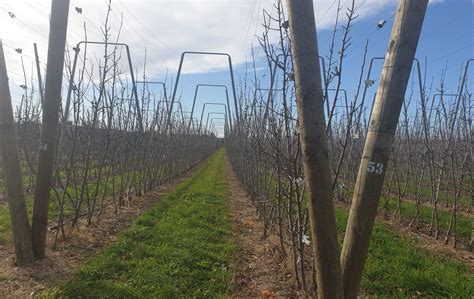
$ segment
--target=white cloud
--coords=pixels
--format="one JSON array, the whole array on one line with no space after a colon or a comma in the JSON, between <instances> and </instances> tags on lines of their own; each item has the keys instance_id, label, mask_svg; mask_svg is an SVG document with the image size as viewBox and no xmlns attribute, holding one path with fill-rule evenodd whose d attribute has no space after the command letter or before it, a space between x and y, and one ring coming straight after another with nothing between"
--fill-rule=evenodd
<instances>
[{"instance_id":1,"label":"white cloud","mask_svg":"<svg viewBox=\"0 0 474 299\"><path fill-rule=\"evenodd\" d=\"M272 10L273 0L112 0L113 8L111 16L112 31L116 33L120 17L123 13L124 23L120 40L130 45L135 68L142 68L145 48L148 54L148 70L152 76L163 76L167 69L172 76L176 72L181 52L186 50L224 52L231 53L235 65L243 63L250 52L250 44L255 43L254 34L260 32L262 9ZM40 52L40 61L46 62L49 11L50 1L34 0L0 0L0 36L7 45L14 48L22 48L28 73L31 73L32 63L29 59L34 57L32 43L37 41ZM86 22L89 40L102 40L97 27L103 26L107 0L73 0L71 4L68 38L69 45L75 45L83 36L83 22ZM227 61L223 58L192 56L185 61L184 72L202 72L227 67ZM314 0L318 31L328 29L333 24L337 0ZM359 16L358 21L395 7L397 0L359 0L357 3ZM13 78L18 78L21 73L19 55L11 48L6 47L7 64ZM341 0L343 8L349 4L349 0ZM75 7L82 7L82 15L75 11ZM13 12L16 18L10 18L7 12Z\"/></svg>"}]
</instances>

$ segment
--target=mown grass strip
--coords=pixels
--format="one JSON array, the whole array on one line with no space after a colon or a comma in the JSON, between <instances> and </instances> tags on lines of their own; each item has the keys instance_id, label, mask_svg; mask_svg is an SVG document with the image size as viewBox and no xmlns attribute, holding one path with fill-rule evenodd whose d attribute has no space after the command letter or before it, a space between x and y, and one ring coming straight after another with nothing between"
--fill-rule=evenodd
<instances>
[{"instance_id":1,"label":"mown grass strip","mask_svg":"<svg viewBox=\"0 0 474 299\"><path fill-rule=\"evenodd\" d=\"M221 149L208 162L189 179L178 186L176 191L171 193L144 214L136 219L131 227L120 235L116 241L103 250L101 254L91 260L78 272L73 280L58 288L44 292L43 297L106 297L137 298L218 297L225 296L229 281L228 262L234 250L231 233L232 229L228 204L228 186L224 173L224 153Z\"/></svg>"},{"instance_id":2,"label":"mown grass strip","mask_svg":"<svg viewBox=\"0 0 474 299\"><path fill-rule=\"evenodd\" d=\"M415 241L410 240L383 223L376 222L374 228L369 249L369 255L364 270L362 288L366 294L376 294L378 298L434 297L439 298L474 298L474 277L467 265L450 258L420 248ZM343 239L348 217L348 209L337 207L336 212L337 227L340 241Z\"/></svg>"}]
</instances>

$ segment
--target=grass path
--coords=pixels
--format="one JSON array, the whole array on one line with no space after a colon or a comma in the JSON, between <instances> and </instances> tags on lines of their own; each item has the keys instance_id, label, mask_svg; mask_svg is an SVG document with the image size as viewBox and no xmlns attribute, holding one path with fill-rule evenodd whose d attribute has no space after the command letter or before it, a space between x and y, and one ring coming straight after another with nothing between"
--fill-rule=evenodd
<instances>
[{"instance_id":1,"label":"grass path","mask_svg":"<svg viewBox=\"0 0 474 299\"><path fill-rule=\"evenodd\" d=\"M228 187L224 172L224 151L220 150L200 169L189 179L178 186L175 192L171 193L144 214L136 219L131 228L122 233L118 239L104 250L100 255L86 263L73 280L63 286L46 292L44 296L86 297L163 298L224 296L227 292L230 275L227 266L234 248L231 238L232 227L229 220L228 195Z\"/></svg>"},{"instance_id":2,"label":"grass path","mask_svg":"<svg viewBox=\"0 0 474 299\"><path fill-rule=\"evenodd\" d=\"M104 249L102 253L85 264L73 280L57 288L46 291L43 295L47 297L104 297L137 298L193 298L226 297L231 289L229 264L237 250L232 237L233 230L229 202L229 189L228 174L225 170L224 150L220 150L201 168L189 179L180 184L177 188L144 214L136 219L132 227L123 232L117 240ZM418 245L383 223L376 223L363 278L362 287L365 294L375 294L379 297L450 297L461 298L474 296L474 277L466 265L435 253L420 249ZM337 208L337 217L338 234L342 240L347 218L347 209Z\"/></svg>"}]
</instances>

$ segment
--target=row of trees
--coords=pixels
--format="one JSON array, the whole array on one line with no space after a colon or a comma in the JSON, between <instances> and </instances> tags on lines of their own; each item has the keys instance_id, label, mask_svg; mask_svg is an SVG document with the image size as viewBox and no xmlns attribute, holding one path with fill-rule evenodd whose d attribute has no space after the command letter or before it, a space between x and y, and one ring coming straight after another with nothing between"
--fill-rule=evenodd
<instances>
[{"instance_id":1,"label":"row of trees","mask_svg":"<svg viewBox=\"0 0 474 299\"><path fill-rule=\"evenodd\" d=\"M267 81L258 77L256 69L248 77L240 95L242 115L238 127L226 142L232 165L256 206L265 228L264 238L270 229L279 236L281 251L293 269L297 287L309 294L324 297L356 297L375 214L397 221L403 226L470 250L472 245L472 203L474 198L472 167L472 96L467 86L469 61L463 67L457 91L449 95L442 80L437 87L430 83L422 63L413 58L426 3L401 0L390 42L400 47L397 53L392 50L387 54L385 64L392 63L409 71L392 78L385 68L372 111L367 91L374 81L372 76L366 75L377 58L367 58L368 40L361 60L358 84L351 100L342 83L347 56L351 43L351 26L357 15L355 1L347 8L344 21L339 6L329 50L327 56L317 56L316 42L307 37L317 33L310 31L301 42L298 35L311 28L312 9L311 0L300 5L288 0L289 11L294 8L294 15L286 16L281 1L276 1L272 14L264 11L263 33L258 39L267 59ZM339 265L339 252L332 209L334 202L342 207L352 205L349 222ZM404 37L413 47L409 51L398 43ZM412 35L399 33L409 27ZM413 71L409 80L411 65L414 60ZM299 79L298 72L306 72ZM304 63L296 61L305 57Z\"/></svg>"},{"instance_id":2,"label":"row of trees","mask_svg":"<svg viewBox=\"0 0 474 299\"><path fill-rule=\"evenodd\" d=\"M235 170L252 198L264 223L265 231L274 230L279 236L281 250L292 266L297 286L309 294L317 293L322 297L352 297L357 294L375 214L391 218L412 229L424 232L453 245L470 248L472 244L471 219L473 195L471 95L466 85L469 61L465 65L458 90L450 95L441 81L437 89L427 82L427 71L421 69L423 64L415 60L409 92L405 95L420 29L427 1L401 1L392 34L392 47L385 60L385 69L371 113L368 89L375 81L369 76L373 61L380 59L367 57L369 41L365 45L356 89L351 99L343 85L346 57L351 48L351 28L358 15L354 0L343 16L340 1L328 54L318 56L312 1L288 1L289 16L285 15L282 0L277 0L272 13L264 11L263 34L258 37L261 48L266 55L268 82L258 77L255 62L252 74L248 74L240 91L239 117L226 125L226 147ZM19 265L32 261L31 247L35 248L36 258L44 257L47 227L55 230L55 242L66 237L65 226L77 228L83 219L86 224L100 221L106 208L117 212L121 206L179 175L211 154L219 144L215 135L204 132L198 122L185 118L182 109L179 115L170 110L166 90L159 94L147 80L145 63L141 84L136 81L127 47L119 43L121 27L113 40L109 23L111 2L104 22L102 42L84 40L64 56L65 44L56 44L65 37L67 1L53 1L52 20L59 20L59 32L51 32L48 72L53 78L46 78L45 94L35 90L33 81L29 85L13 118L9 93L1 94L2 113L2 136L10 136L1 140L5 174L13 169L16 175L5 175ZM345 205L353 204L340 263L333 201ZM22 179L28 198L34 190L33 245L27 243L32 239L27 218ZM65 105L61 105L61 84L65 76L69 81ZM1 83L8 87L5 70L0 69ZM400 80L393 79L389 69L398 69ZM12 195L12 180L18 187L16 197ZM21 151L17 161L11 158L19 147ZM362 240L353 232L359 230ZM402 117L397 129L399 113Z\"/></svg>"},{"instance_id":3,"label":"row of trees","mask_svg":"<svg viewBox=\"0 0 474 299\"><path fill-rule=\"evenodd\" d=\"M176 178L213 153L218 145L218 139L212 134L198 134L198 123L188 127L189 121L182 114L172 113L168 123L169 105L166 92L157 92L153 85L148 83L144 65L143 81L137 82L128 62L127 48L117 42L122 28L115 28L117 38L112 41L112 29L109 24L111 5L110 0L103 28L103 40L99 42L87 42L87 31L83 32L86 40L65 54L65 37L67 22L68 1L52 1L51 27L47 74L44 95L37 91L33 80L24 83L27 87L15 112L12 108L3 53L0 59L3 67L0 71L2 82L1 109L1 123L8 122L8 127L2 125L1 141L4 165L6 192L9 204L18 265L28 264L36 258L44 258L48 230L52 230L54 238L52 245L68 236L66 227L76 229L82 224L100 223L105 210L112 209L116 214L122 206L132 203L134 197L141 196L156 189L160 185ZM33 200L33 222L31 227L28 221L26 203ZM69 89L61 94L64 74L70 82ZM173 134L165 134L170 127Z\"/></svg>"}]
</instances>

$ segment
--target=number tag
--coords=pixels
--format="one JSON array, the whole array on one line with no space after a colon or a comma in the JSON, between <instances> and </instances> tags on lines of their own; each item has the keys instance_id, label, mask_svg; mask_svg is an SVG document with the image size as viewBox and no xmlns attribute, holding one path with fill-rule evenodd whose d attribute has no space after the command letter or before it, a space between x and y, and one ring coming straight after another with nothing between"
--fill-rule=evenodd
<instances>
[{"instance_id":1,"label":"number tag","mask_svg":"<svg viewBox=\"0 0 474 299\"><path fill-rule=\"evenodd\" d=\"M373 161L369 161L368 164L367 172L370 173L381 174L383 173L384 167L383 163L377 163Z\"/></svg>"}]
</instances>

